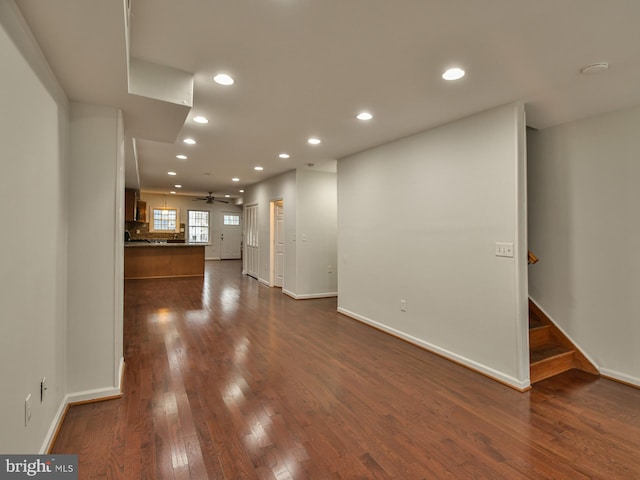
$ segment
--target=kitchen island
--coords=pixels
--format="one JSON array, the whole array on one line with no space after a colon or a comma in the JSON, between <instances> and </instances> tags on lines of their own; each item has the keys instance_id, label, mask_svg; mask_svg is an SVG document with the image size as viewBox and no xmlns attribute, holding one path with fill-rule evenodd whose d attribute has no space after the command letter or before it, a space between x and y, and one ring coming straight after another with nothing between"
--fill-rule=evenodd
<instances>
[{"instance_id":1,"label":"kitchen island","mask_svg":"<svg viewBox=\"0 0 640 480\"><path fill-rule=\"evenodd\" d=\"M153 242L125 242L124 255L124 279L145 279L200 276L204 276L205 244Z\"/></svg>"}]
</instances>

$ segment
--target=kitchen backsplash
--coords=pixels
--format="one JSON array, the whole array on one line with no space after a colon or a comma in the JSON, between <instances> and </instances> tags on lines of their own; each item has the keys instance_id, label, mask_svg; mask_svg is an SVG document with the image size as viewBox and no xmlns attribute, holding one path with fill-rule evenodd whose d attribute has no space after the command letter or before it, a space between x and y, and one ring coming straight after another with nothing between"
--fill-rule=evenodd
<instances>
[{"instance_id":1,"label":"kitchen backsplash","mask_svg":"<svg viewBox=\"0 0 640 480\"><path fill-rule=\"evenodd\" d=\"M181 232L177 233L161 233L149 232L149 223L129 222L125 222L125 230L129 231L132 240L149 239L154 239L158 240L165 239L185 239L185 224L181 223L180 228Z\"/></svg>"}]
</instances>

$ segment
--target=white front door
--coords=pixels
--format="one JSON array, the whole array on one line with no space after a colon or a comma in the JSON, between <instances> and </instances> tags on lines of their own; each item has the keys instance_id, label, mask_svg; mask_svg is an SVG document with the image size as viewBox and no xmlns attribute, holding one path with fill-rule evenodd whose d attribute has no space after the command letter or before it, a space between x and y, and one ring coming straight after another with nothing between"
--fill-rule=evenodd
<instances>
[{"instance_id":1,"label":"white front door","mask_svg":"<svg viewBox=\"0 0 640 480\"><path fill-rule=\"evenodd\" d=\"M275 221L274 238L275 264L275 268L274 285L278 287L283 287L284 267L284 242L285 238L284 223L284 212L283 201L279 201L275 203L274 217Z\"/></svg>"},{"instance_id":2,"label":"white front door","mask_svg":"<svg viewBox=\"0 0 640 480\"><path fill-rule=\"evenodd\" d=\"M241 259L241 241L242 231L240 221L240 214L236 212L222 212L222 225L220 243L220 259Z\"/></svg>"}]
</instances>

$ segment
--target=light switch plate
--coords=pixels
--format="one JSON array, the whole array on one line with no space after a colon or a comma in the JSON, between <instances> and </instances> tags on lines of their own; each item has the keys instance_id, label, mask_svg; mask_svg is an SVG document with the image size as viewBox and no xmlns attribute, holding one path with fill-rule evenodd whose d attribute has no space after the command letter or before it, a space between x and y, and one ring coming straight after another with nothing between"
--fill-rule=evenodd
<instances>
[{"instance_id":1,"label":"light switch plate","mask_svg":"<svg viewBox=\"0 0 640 480\"><path fill-rule=\"evenodd\" d=\"M513 243L497 242L496 243L496 256L503 257L508 257L512 258L514 255Z\"/></svg>"}]
</instances>

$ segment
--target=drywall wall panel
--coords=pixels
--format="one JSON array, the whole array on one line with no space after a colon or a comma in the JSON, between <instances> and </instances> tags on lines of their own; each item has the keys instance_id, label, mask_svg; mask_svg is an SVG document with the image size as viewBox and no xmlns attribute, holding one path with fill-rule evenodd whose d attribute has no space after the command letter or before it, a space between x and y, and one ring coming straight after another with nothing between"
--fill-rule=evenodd
<instances>
[{"instance_id":1,"label":"drywall wall panel","mask_svg":"<svg viewBox=\"0 0 640 480\"><path fill-rule=\"evenodd\" d=\"M295 295L298 289L297 240L296 230L297 206L296 172L293 170L245 188L243 206L258 205L258 236L260 265L259 266L259 280L266 284L270 284L271 252L272 246L270 240L270 203L277 200L283 200L284 208L285 252L283 290Z\"/></svg>"},{"instance_id":2,"label":"drywall wall panel","mask_svg":"<svg viewBox=\"0 0 640 480\"><path fill-rule=\"evenodd\" d=\"M2 146L2 185L0 200L4 208L3 223L5 230L0 251L0 304L2 308L0 332L0 453L38 453L67 391L66 359L67 303L67 205L68 109L67 100L13 2L0 2L0 56L2 63L0 82L0 142ZM28 393L32 398L31 421L25 426L24 405ZM48 389L44 398L40 402L40 383L43 377L47 377Z\"/></svg>"},{"instance_id":3,"label":"drywall wall panel","mask_svg":"<svg viewBox=\"0 0 640 480\"><path fill-rule=\"evenodd\" d=\"M640 194L638 183L640 176L640 137L637 132L640 121L640 106L529 133L529 245L541 261L530 268L530 295L585 352L597 365L603 374L640 385L640 241L640 223L638 213Z\"/></svg>"},{"instance_id":4,"label":"drywall wall panel","mask_svg":"<svg viewBox=\"0 0 640 480\"><path fill-rule=\"evenodd\" d=\"M297 187L297 229L298 281L297 298L303 298L337 295L337 173L321 172L305 169L299 169L296 175Z\"/></svg>"},{"instance_id":5,"label":"drywall wall panel","mask_svg":"<svg viewBox=\"0 0 640 480\"><path fill-rule=\"evenodd\" d=\"M522 262L526 262L525 234L520 227L526 217L525 197L520 192L525 179L524 129L524 110L522 105L508 105L354 155L338 162L338 266L339 310L445 355L519 388L528 386L526 334L526 279ZM496 257L496 242L514 243L515 258ZM400 307L403 301L407 304L404 312Z\"/></svg>"},{"instance_id":6,"label":"drywall wall panel","mask_svg":"<svg viewBox=\"0 0 640 480\"><path fill-rule=\"evenodd\" d=\"M72 103L70 111L70 160L68 193L69 197L68 266L68 392L75 395L93 391L107 391L118 387L117 376L121 358L117 358L116 345L120 343L116 338L122 316L122 304L116 306L116 298L122 298L116 291L122 284L116 274L121 271L123 235L118 236L122 231L122 182L118 180L121 174L121 151L118 147L121 129L119 111L113 108L76 103Z\"/></svg>"}]
</instances>

